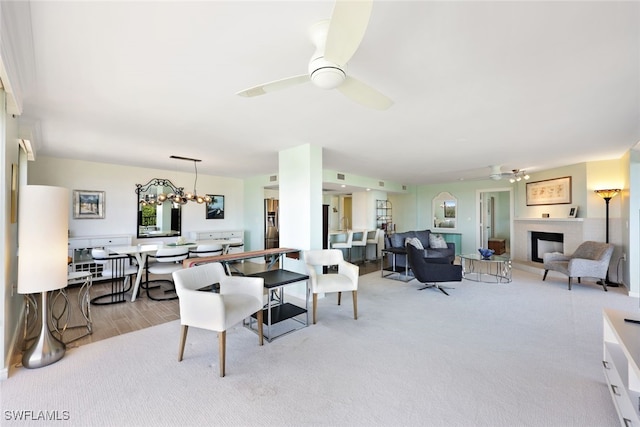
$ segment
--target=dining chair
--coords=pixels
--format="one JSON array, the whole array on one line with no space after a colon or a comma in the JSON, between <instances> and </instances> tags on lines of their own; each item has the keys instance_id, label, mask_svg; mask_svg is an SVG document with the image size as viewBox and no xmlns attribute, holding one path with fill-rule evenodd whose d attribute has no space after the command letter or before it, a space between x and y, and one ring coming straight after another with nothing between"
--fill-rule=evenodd
<instances>
[{"instance_id":1,"label":"dining chair","mask_svg":"<svg viewBox=\"0 0 640 427\"><path fill-rule=\"evenodd\" d=\"M131 288L131 276L138 274L138 266L133 263L133 258L126 255L111 254L104 249L94 248L91 251L91 255L100 272L99 278L109 279L111 284L111 292L106 294L94 297L90 302L95 305L104 305L125 302L125 295Z\"/></svg>"},{"instance_id":2,"label":"dining chair","mask_svg":"<svg viewBox=\"0 0 640 427\"><path fill-rule=\"evenodd\" d=\"M159 275L159 276L172 274L175 271L182 269L182 261L188 258L189 250L187 247L164 247L158 249L155 254L148 255L145 277L145 283L143 287L146 291L147 297L152 300L159 301L176 299L178 295L167 297L160 297L152 296L150 290L155 289L163 290L164 294L175 292L172 279L159 279L149 280L149 274ZM149 285L154 282L163 283L168 283L172 286L167 289L163 289L162 285L154 286Z\"/></svg>"},{"instance_id":3,"label":"dining chair","mask_svg":"<svg viewBox=\"0 0 640 427\"><path fill-rule=\"evenodd\" d=\"M182 361L189 326L218 332L220 377L225 377L226 341L226 331L255 313L258 329L259 345L263 345L263 304L264 278L227 276L221 263L207 263L192 267L179 269L172 273L179 301L181 331L178 357L178 361ZM202 288L219 282L219 293L199 290Z\"/></svg>"},{"instance_id":4,"label":"dining chair","mask_svg":"<svg viewBox=\"0 0 640 427\"><path fill-rule=\"evenodd\" d=\"M319 250L313 250L303 251L303 257L310 280L313 301L312 305L313 315L313 324L316 323L317 302L319 294L338 292L338 305L341 305L341 293L344 291L352 291L354 320L357 319L357 293L359 273L359 267L344 260L342 251L337 249L321 249ZM337 266L337 273L324 273L324 267Z\"/></svg>"},{"instance_id":5,"label":"dining chair","mask_svg":"<svg viewBox=\"0 0 640 427\"><path fill-rule=\"evenodd\" d=\"M241 241L237 242L235 242L228 245L228 248L227 253L240 253L244 252L244 243Z\"/></svg>"},{"instance_id":6,"label":"dining chair","mask_svg":"<svg viewBox=\"0 0 640 427\"><path fill-rule=\"evenodd\" d=\"M195 248L189 250L189 257L205 257L221 255L223 253L223 249L222 245L218 244L200 244Z\"/></svg>"}]
</instances>

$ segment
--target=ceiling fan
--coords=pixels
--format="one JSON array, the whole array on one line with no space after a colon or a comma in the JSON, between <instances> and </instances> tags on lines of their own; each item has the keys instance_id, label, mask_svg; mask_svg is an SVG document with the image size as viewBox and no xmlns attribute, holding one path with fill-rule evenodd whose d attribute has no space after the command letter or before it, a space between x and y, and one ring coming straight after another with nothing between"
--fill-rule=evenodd
<instances>
[{"instance_id":1,"label":"ceiling fan","mask_svg":"<svg viewBox=\"0 0 640 427\"><path fill-rule=\"evenodd\" d=\"M491 167L490 165L491 171L491 172L489 176L492 180L500 180L504 177L507 177L512 175L512 173L511 172L507 172L505 173L501 172L501 166L497 165L492 165Z\"/></svg>"},{"instance_id":2,"label":"ceiling fan","mask_svg":"<svg viewBox=\"0 0 640 427\"><path fill-rule=\"evenodd\" d=\"M347 63L356 52L364 36L369 20L372 8L372 0L358 1L337 0L330 20L323 20L311 26L309 30L309 35L316 48L308 66L309 74L297 75L266 83L237 92L238 96L252 97L283 89L299 84L310 82L316 86L325 89L338 89L343 95L364 106L375 109L382 110L389 108L393 103L391 99L357 79L346 74Z\"/></svg>"},{"instance_id":3,"label":"ceiling fan","mask_svg":"<svg viewBox=\"0 0 640 427\"><path fill-rule=\"evenodd\" d=\"M501 172L501 166L490 166L491 170L491 174L488 176L493 180L500 180L504 177L509 177L511 184L522 179L529 180L529 175L523 170L517 169L513 169L509 172Z\"/></svg>"}]
</instances>

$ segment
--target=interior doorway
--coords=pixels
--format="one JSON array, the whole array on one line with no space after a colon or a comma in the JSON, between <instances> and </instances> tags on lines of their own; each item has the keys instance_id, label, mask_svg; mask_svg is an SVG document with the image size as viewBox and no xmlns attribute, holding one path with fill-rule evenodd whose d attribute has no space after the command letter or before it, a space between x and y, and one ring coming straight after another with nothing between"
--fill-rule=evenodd
<instances>
[{"instance_id":1,"label":"interior doorway","mask_svg":"<svg viewBox=\"0 0 640 427\"><path fill-rule=\"evenodd\" d=\"M509 254L512 246L514 201L513 200L513 188L495 188L497 189L478 190L476 198L477 214L478 219L476 240L478 248L489 248L489 239L504 240L504 246L505 254Z\"/></svg>"}]
</instances>

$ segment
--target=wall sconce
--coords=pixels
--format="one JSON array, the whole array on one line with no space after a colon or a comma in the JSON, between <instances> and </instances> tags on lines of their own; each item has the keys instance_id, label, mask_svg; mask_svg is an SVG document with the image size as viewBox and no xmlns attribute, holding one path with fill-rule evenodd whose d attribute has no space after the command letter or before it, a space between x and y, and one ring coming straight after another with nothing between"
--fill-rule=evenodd
<instances>
[{"instance_id":1,"label":"wall sconce","mask_svg":"<svg viewBox=\"0 0 640 427\"><path fill-rule=\"evenodd\" d=\"M51 334L49 327L49 312L48 291L67 287L68 239L68 225L70 198L69 189L58 187L30 185L21 187L19 195L18 238L19 251L18 262L18 294L41 294L38 310L41 323L40 332L34 343L23 353L22 364L25 368L38 368L55 363L64 356L66 349L65 345ZM47 207L44 215L43 207Z\"/></svg>"}]
</instances>

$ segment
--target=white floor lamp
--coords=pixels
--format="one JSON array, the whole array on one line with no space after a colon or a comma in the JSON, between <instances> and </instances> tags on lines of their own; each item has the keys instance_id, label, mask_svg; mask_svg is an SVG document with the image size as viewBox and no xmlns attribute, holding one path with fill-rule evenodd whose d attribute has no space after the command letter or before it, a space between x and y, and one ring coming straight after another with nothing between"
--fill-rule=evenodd
<instances>
[{"instance_id":1,"label":"white floor lamp","mask_svg":"<svg viewBox=\"0 0 640 427\"><path fill-rule=\"evenodd\" d=\"M51 334L48 323L49 311L48 292L65 287L67 283L68 231L68 223L70 196L68 188L30 185L21 187L19 191L18 244L18 294L41 294L38 310L41 323L40 332L34 343L23 353L22 365L27 368L39 368L57 362L65 355L66 346Z\"/></svg>"}]
</instances>

